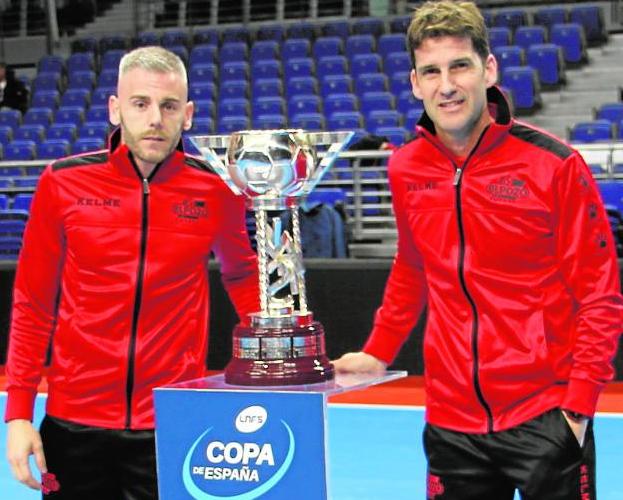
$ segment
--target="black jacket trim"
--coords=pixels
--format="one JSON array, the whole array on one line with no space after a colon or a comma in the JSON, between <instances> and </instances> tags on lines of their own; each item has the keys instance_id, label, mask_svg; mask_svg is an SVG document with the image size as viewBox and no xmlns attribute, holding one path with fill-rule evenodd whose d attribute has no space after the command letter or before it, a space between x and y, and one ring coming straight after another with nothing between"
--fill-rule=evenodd
<instances>
[{"instance_id":1,"label":"black jacket trim","mask_svg":"<svg viewBox=\"0 0 623 500\"><path fill-rule=\"evenodd\" d=\"M62 170L67 168L78 167L96 164L101 164L107 162L109 154L107 151L100 151L83 155L67 157L59 160L51 164L52 171Z\"/></svg>"},{"instance_id":2,"label":"black jacket trim","mask_svg":"<svg viewBox=\"0 0 623 500\"><path fill-rule=\"evenodd\" d=\"M514 124L510 130L510 134L517 138L549 152L564 160L573 154L574 151L570 147L559 140L536 129L520 124Z\"/></svg>"}]
</instances>

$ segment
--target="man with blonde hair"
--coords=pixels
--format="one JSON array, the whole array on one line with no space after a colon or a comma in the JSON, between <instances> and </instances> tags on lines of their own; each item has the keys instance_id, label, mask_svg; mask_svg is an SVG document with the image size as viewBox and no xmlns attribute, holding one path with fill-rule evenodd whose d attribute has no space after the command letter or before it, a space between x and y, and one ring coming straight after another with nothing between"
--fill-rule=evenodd
<instances>
[{"instance_id":1,"label":"man with blonde hair","mask_svg":"<svg viewBox=\"0 0 623 500\"><path fill-rule=\"evenodd\" d=\"M208 341L208 261L212 250L220 261L223 282L241 319L258 309L257 266L245 229L243 198L234 196L207 163L183 153L181 134L192 126L193 103L189 102L185 66L177 56L161 47L145 47L126 54L121 60L117 94L109 99L110 122L118 127L110 136L108 149L57 160L45 169L37 186L19 260L15 283L8 358L7 453L14 477L31 488L42 489L45 498L81 500L154 500L157 496L152 388L204 376ZM46 414L39 433L32 425L34 399L50 341L51 347ZM27 462L32 453L43 480L36 480Z\"/></svg>"},{"instance_id":2,"label":"man with blonde hair","mask_svg":"<svg viewBox=\"0 0 623 500\"><path fill-rule=\"evenodd\" d=\"M334 363L341 372L381 372L393 361L426 304L428 309L424 354L427 399L424 444L428 465L428 499L511 500L518 489L523 498L534 500L586 500L595 498L595 464L592 419L600 391L613 376L612 360L623 323L623 306L614 244L605 211L591 174L578 152L557 138L513 118L506 99L496 86L498 64L489 51L484 20L474 3L445 1L426 2L415 12L406 37L414 65L410 75L414 95L423 100L425 111L417 127L415 139L392 154L388 169L398 230L398 249L372 331L361 353L347 353Z\"/></svg>"}]
</instances>

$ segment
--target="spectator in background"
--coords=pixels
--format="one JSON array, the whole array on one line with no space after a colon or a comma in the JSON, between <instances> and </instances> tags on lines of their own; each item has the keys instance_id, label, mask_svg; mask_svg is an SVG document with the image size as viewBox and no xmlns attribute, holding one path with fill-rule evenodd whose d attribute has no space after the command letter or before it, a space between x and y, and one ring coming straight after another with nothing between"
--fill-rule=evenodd
<instances>
[{"instance_id":1,"label":"spectator in background","mask_svg":"<svg viewBox=\"0 0 623 500\"><path fill-rule=\"evenodd\" d=\"M146 47L128 53L121 59L117 92L109 101L110 122L121 127L110 136L110 150L53 161L42 174L34 198L16 273L7 365L8 393L6 417L8 424L7 454L14 476L23 483L46 494L60 487L50 498L76 500L155 500L157 495L152 388L204 376L208 341L208 261L213 250L220 262L223 282L243 324L249 313L259 310L257 262L244 227L244 198L235 196L208 164L183 152L181 134L192 126L193 103L188 101L187 72L178 56L160 47ZM34 402L50 340L51 348L46 415L38 432L32 424ZM33 455L43 481L32 476L28 455Z\"/></svg>"},{"instance_id":2,"label":"spectator in background","mask_svg":"<svg viewBox=\"0 0 623 500\"><path fill-rule=\"evenodd\" d=\"M428 498L439 500L512 500L517 489L524 499L566 500L595 499L595 450L591 423L601 389L614 375L612 361L623 325L623 306L614 244L606 214L592 176L580 154L562 141L534 127L515 121L501 91L495 86L498 66L489 49L485 22L474 2L445 0L425 3L416 10L406 36L413 67L410 76L414 95L424 101L425 112L418 123L416 138L394 152L387 167L398 231L398 249L372 331L362 351L346 354L334 362L337 372L382 372L394 359L427 304L428 314L424 343L426 402L425 452L428 464Z\"/></svg>"},{"instance_id":3,"label":"spectator in background","mask_svg":"<svg viewBox=\"0 0 623 500\"><path fill-rule=\"evenodd\" d=\"M4 62L0 62L0 110L7 108L16 109L24 113L26 112L28 105L29 91L21 81L16 78L13 69L8 67Z\"/></svg>"}]
</instances>

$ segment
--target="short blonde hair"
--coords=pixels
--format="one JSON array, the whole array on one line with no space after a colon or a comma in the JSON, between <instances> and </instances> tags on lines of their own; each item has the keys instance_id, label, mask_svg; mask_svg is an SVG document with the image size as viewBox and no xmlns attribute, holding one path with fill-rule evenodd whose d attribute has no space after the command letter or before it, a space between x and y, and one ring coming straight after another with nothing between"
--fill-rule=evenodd
<instances>
[{"instance_id":1,"label":"short blonde hair","mask_svg":"<svg viewBox=\"0 0 623 500\"><path fill-rule=\"evenodd\" d=\"M119 74L120 76L135 68L140 68L149 71L164 73L172 72L180 75L187 85L187 72L184 64L178 55L162 47L156 46L139 47L131 51L126 54L121 58L119 66Z\"/></svg>"},{"instance_id":2,"label":"short blonde hair","mask_svg":"<svg viewBox=\"0 0 623 500\"><path fill-rule=\"evenodd\" d=\"M490 52L486 27L484 19L478 7L470 1L439 0L441 1L427 1L415 11L407 32L407 47L415 69L415 50L422 44L425 39L446 36L452 36L463 37L471 39L474 49L484 62L487 58Z\"/></svg>"}]
</instances>

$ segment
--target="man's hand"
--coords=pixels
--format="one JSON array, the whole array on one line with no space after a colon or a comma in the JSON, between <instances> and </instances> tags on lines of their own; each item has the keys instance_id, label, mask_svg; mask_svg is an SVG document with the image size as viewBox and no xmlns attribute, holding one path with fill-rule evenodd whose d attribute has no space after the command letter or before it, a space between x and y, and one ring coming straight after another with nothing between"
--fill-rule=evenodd
<instances>
[{"instance_id":1,"label":"man's hand","mask_svg":"<svg viewBox=\"0 0 623 500\"><path fill-rule=\"evenodd\" d=\"M11 468L12 473L17 480L33 489L41 490L41 483L34 478L30 469L29 462L29 456L33 454L35 458L35 462L37 467L41 473L47 472L47 470L42 442L40 435L29 420L19 419L8 421L7 454L7 458Z\"/></svg>"},{"instance_id":2,"label":"man's hand","mask_svg":"<svg viewBox=\"0 0 623 500\"><path fill-rule=\"evenodd\" d=\"M579 443L580 447L583 446L589 419L586 417L580 419L571 417L566 410L562 410L562 413L567 422Z\"/></svg>"},{"instance_id":3,"label":"man's hand","mask_svg":"<svg viewBox=\"0 0 623 500\"><path fill-rule=\"evenodd\" d=\"M355 352L345 354L338 359L332 362L335 368L336 372L347 373L366 373L382 375L386 370L386 363L371 355L363 352Z\"/></svg>"}]
</instances>

